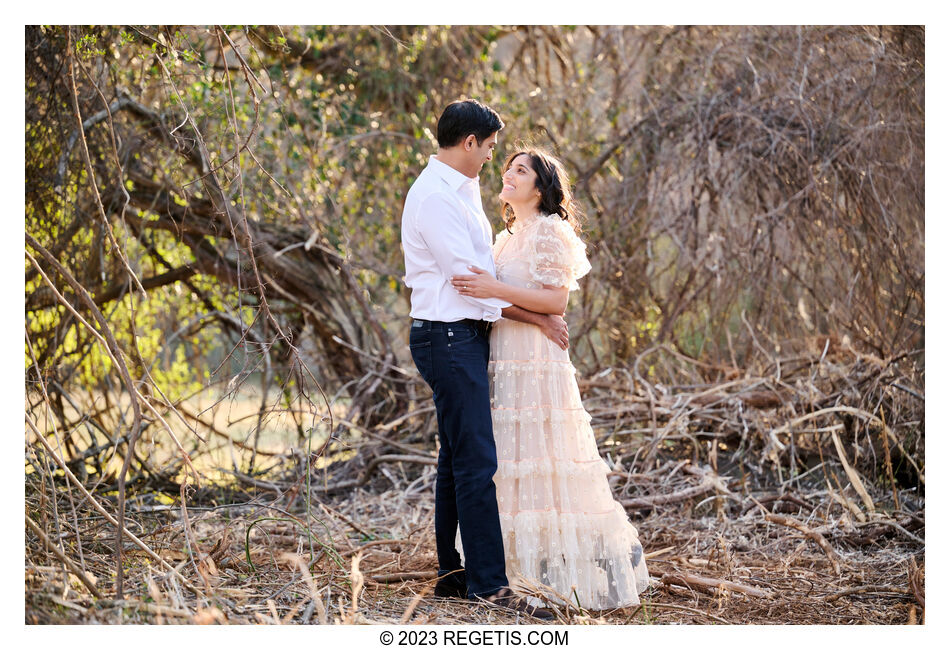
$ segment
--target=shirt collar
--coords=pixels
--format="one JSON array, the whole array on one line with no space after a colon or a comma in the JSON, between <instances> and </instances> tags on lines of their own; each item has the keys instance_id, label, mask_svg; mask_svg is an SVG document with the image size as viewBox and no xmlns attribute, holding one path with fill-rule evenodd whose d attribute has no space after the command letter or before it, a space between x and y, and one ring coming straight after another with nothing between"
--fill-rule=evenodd
<instances>
[{"instance_id":1,"label":"shirt collar","mask_svg":"<svg viewBox=\"0 0 950 650\"><path fill-rule=\"evenodd\" d=\"M430 168L456 192L467 183L471 184L478 185L478 177L472 178L468 177L452 167L438 160L435 155L430 155L428 167Z\"/></svg>"}]
</instances>

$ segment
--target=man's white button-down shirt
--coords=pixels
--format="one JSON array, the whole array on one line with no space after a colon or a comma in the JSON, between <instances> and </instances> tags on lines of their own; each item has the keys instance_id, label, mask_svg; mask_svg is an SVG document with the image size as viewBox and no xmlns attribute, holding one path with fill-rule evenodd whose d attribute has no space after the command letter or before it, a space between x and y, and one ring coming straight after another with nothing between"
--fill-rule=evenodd
<instances>
[{"instance_id":1,"label":"man's white button-down shirt","mask_svg":"<svg viewBox=\"0 0 950 650\"><path fill-rule=\"evenodd\" d=\"M401 236L406 268L405 283L411 290L411 317L420 319L453 322L468 318L477 320L496 321L501 317L501 310L511 304L497 299L479 299L461 296L450 284L452 275L467 275L472 273L468 267L472 265L495 273L492 251L492 229L482 207L478 179L468 177L431 155L429 162L407 193L402 219Z\"/></svg>"}]
</instances>

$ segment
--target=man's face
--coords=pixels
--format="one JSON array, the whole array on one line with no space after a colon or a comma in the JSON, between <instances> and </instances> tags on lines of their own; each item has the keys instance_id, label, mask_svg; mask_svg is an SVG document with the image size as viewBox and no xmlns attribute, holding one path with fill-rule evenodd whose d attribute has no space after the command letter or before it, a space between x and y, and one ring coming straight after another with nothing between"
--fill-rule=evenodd
<instances>
[{"instance_id":1,"label":"man's face","mask_svg":"<svg viewBox=\"0 0 950 650\"><path fill-rule=\"evenodd\" d=\"M476 169L480 170L484 163L491 161L493 156L493 152L497 142L497 131L488 137L479 145L476 139L472 135L472 148L470 152L472 162L477 165Z\"/></svg>"}]
</instances>

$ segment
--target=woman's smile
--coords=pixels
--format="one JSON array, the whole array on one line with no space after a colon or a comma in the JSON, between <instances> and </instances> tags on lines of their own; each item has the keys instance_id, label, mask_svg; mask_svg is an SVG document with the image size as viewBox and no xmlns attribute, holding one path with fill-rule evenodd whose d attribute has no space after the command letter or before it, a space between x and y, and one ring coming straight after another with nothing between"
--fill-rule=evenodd
<instances>
[{"instance_id":1,"label":"woman's smile","mask_svg":"<svg viewBox=\"0 0 950 650\"><path fill-rule=\"evenodd\" d=\"M529 156L521 155L512 160L510 167L502 175L503 185L500 195L510 203L529 203L536 199L537 194L535 187L537 175L530 165Z\"/></svg>"}]
</instances>

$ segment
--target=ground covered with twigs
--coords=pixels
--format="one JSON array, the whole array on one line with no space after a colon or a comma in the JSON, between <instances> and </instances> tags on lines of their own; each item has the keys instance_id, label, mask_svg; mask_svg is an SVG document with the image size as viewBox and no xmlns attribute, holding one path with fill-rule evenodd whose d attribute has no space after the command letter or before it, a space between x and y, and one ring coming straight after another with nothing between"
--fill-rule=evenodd
<instances>
[{"instance_id":1,"label":"ground covered with twigs","mask_svg":"<svg viewBox=\"0 0 950 650\"><path fill-rule=\"evenodd\" d=\"M669 349L646 350L631 368L606 371L579 381L614 493L641 532L652 580L638 607L595 612L553 600L541 590L530 591L557 611L557 622L576 624L911 624L924 621L925 587L924 549L923 392L909 369L910 355L885 360L833 345L830 339L816 349L805 349L715 383L700 383L694 362ZM270 469L250 476L234 470L197 482L189 472L179 481L157 472L129 484L121 558L125 580L120 600L116 582L117 493L110 477L76 476L77 463L65 461L54 437L28 436L26 486L26 623L122 623L323 624L346 623L531 623L485 604L432 598L437 565L433 532L435 464L433 408L422 398L411 411L370 429L353 422L338 423L342 432L309 457L294 449L271 457ZM652 354L666 358L643 377Z\"/></svg>"},{"instance_id":2,"label":"ground covered with twigs","mask_svg":"<svg viewBox=\"0 0 950 650\"><path fill-rule=\"evenodd\" d=\"M95 597L37 538L27 535L26 623L425 623L531 623L483 604L431 598L436 565L432 527L431 471L426 468L414 492L401 486L375 492L365 488L329 503L311 504L312 551L304 526L305 512L290 513L286 498L226 495L246 505L188 507L186 523L180 506L142 507L132 516L131 531L175 569L163 567L130 543L127 547L127 580L131 586L124 601ZM748 623L841 624L906 624L923 618L923 519L913 515L873 517L862 523L824 491L788 490L699 499L632 513L646 545L653 584L642 596L642 606L599 613L555 604L559 622L577 624L744 624ZM60 496L59 508L66 546L82 541L82 563L99 592L111 592L113 534L102 518L79 507L74 521L67 497ZM702 483L701 468L668 461L653 476L657 493ZM733 481L721 476L716 479L728 487ZM222 494L202 498L209 504Z\"/></svg>"},{"instance_id":3,"label":"ground covered with twigs","mask_svg":"<svg viewBox=\"0 0 950 650\"><path fill-rule=\"evenodd\" d=\"M26 623L315 623L531 623L483 604L431 598L436 566L432 525L434 467L425 466L407 483L399 471L390 471L363 487L307 504L299 489L280 494L206 490L188 494L185 508L141 494L129 508L128 530L161 560L126 540L126 599L114 601L113 527L74 493L36 490L27 505L40 530L61 530L54 545L68 548L71 569L37 535L27 532ZM642 596L642 606L599 613L552 603L560 622L576 624L774 624L902 624L922 621L924 600L923 510L865 514L853 503L859 498L849 486L834 494L814 480L765 490L743 483L741 477L684 459L660 462L654 471L633 476L615 472L614 482L635 480L640 493L670 499L666 504L629 510L644 539L653 584ZM901 493L905 506L922 505L907 493ZM99 594L99 598L79 579L80 572ZM881 493L874 502L885 503L889 495Z\"/></svg>"}]
</instances>

